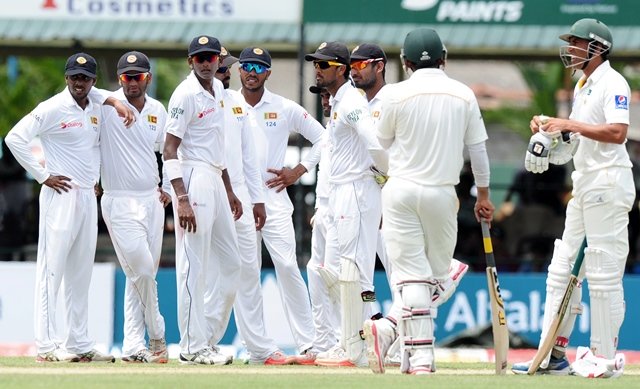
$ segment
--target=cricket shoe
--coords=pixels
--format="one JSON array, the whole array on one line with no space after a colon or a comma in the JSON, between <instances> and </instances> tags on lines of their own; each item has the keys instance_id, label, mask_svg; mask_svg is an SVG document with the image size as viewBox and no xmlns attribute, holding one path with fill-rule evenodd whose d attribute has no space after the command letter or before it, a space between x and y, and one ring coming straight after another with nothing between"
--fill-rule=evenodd
<instances>
[{"instance_id":1,"label":"cricket shoe","mask_svg":"<svg viewBox=\"0 0 640 389\"><path fill-rule=\"evenodd\" d=\"M436 307L444 303L452 296L460 282L469 269L469 265L461 262L454 258L452 258L448 274L448 278L444 281L438 283L432 297L432 306Z\"/></svg>"},{"instance_id":2,"label":"cricket shoe","mask_svg":"<svg viewBox=\"0 0 640 389\"><path fill-rule=\"evenodd\" d=\"M134 354L122 357L122 362L133 363L160 363L160 357L156 356L149 350L145 348L140 350Z\"/></svg>"},{"instance_id":3,"label":"cricket shoe","mask_svg":"<svg viewBox=\"0 0 640 389\"><path fill-rule=\"evenodd\" d=\"M70 354L59 348L54 348L56 349L50 351L37 354L36 358L36 362L40 363L49 362L70 362L75 356L75 354Z\"/></svg>"},{"instance_id":4,"label":"cricket shoe","mask_svg":"<svg viewBox=\"0 0 640 389\"><path fill-rule=\"evenodd\" d=\"M389 320L383 318L379 320L367 320L364 322L363 329L366 346L366 356L369 366L374 373L382 375L385 371L385 358L389 349L396 339L396 335L393 326Z\"/></svg>"},{"instance_id":5,"label":"cricket shoe","mask_svg":"<svg viewBox=\"0 0 640 389\"><path fill-rule=\"evenodd\" d=\"M165 338L159 339L149 339L149 350L157 359L156 363L168 363L168 354L166 342Z\"/></svg>"},{"instance_id":6,"label":"cricket shoe","mask_svg":"<svg viewBox=\"0 0 640 389\"><path fill-rule=\"evenodd\" d=\"M400 342L399 336L396 338L389 348L385 357L384 363L386 367L392 367L396 368L401 366Z\"/></svg>"},{"instance_id":7,"label":"cricket shoe","mask_svg":"<svg viewBox=\"0 0 640 389\"><path fill-rule=\"evenodd\" d=\"M298 365L315 365L316 360L318 356L318 352L313 348L309 348L299 355L289 357L288 360L289 364Z\"/></svg>"},{"instance_id":8,"label":"cricket shoe","mask_svg":"<svg viewBox=\"0 0 640 389\"><path fill-rule=\"evenodd\" d=\"M539 367L535 374L538 375L543 375L547 374L552 375L569 375L570 369L570 364L565 355L564 357L558 358L551 356L547 367L545 368ZM527 374L532 361L526 361L528 362L517 363L513 364L511 369L514 374Z\"/></svg>"},{"instance_id":9,"label":"cricket shoe","mask_svg":"<svg viewBox=\"0 0 640 389\"><path fill-rule=\"evenodd\" d=\"M70 362L106 362L115 363L115 356L108 354L104 354L97 350L94 349L88 352L74 355L70 360Z\"/></svg>"},{"instance_id":10,"label":"cricket shoe","mask_svg":"<svg viewBox=\"0 0 640 389\"><path fill-rule=\"evenodd\" d=\"M435 373L435 369L431 367L433 366L428 365L426 366L419 366L413 367L408 370L407 374L412 375L430 375L434 373Z\"/></svg>"},{"instance_id":11,"label":"cricket shoe","mask_svg":"<svg viewBox=\"0 0 640 389\"><path fill-rule=\"evenodd\" d=\"M286 365L290 364L289 359L282 351L278 350L269 355L266 359L262 359L258 360L249 358L249 364L256 365L266 365L273 366Z\"/></svg>"},{"instance_id":12,"label":"cricket shoe","mask_svg":"<svg viewBox=\"0 0 640 389\"><path fill-rule=\"evenodd\" d=\"M234 357L221 354L218 350L211 348L207 347L193 354L185 354L181 353L179 357L180 363L185 364L193 364L216 365L228 365L232 363Z\"/></svg>"},{"instance_id":13,"label":"cricket shoe","mask_svg":"<svg viewBox=\"0 0 640 389\"><path fill-rule=\"evenodd\" d=\"M322 359L319 354L315 361L315 365L319 366L330 367L366 367L367 363L366 354L361 352L361 356L355 361L350 360L345 350L340 346L338 345L324 353L326 353Z\"/></svg>"}]
</instances>

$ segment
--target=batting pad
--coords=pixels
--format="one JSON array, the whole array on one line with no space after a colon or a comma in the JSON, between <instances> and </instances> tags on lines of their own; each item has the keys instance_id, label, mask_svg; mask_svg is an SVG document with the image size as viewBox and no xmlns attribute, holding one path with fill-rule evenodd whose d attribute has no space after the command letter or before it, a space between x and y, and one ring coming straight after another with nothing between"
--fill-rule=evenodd
<instances>
[{"instance_id":1,"label":"batting pad","mask_svg":"<svg viewBox=\"0 0 640 389\"><path fill-rule=\"evenodd\" d=\"M328 290L329 296L334 303L339 303L341 299L340 296L340 288L338 280L338 276L332 271L323 266L318 266L314 268L320 276L324 282Z\"/></svg>"},{"instance_id":2,"label":"batting pad","mask_svg":"<svg viewBox=\"0 0 640 389\"><path fill-rule=\"evenodd\" d=\"M585 261L591 307L591 348L596 355L610 359L615 357L619 331L625 316L625 306L622 282L622 270L614 258L604 251L588 247L585 252Z\"/></svg>"},{"instance_id":3,"label":"batting pad","mask_svg":"<svg viewBox=\"0 0 640 389\"><path fill-rule=\"evenodd\" d=\"M541 342L545 339L554 316L557 311L564 296L571 274L571 267L570 250L562 240L557 239L554 243L554 253L548 271L546 283L546 298L545 302L543 323L541 335ZM582 295L581 284L580 282L573 290L567 311L559 327L557 339L568 339L574 327L576 318L582 311L581 299ZM566 352L567 342L563 341L557 342L554 348L562 352ZM547 368L550 356L550 352L541 364L541 367Z\"/></svg>"},{"instance_id":4,"label":"batting pad","mask_svg":"<svg viewBox=\"0 0 640 389\"><path fill-rule=\"evenodd\" d=\"M341 324L342 328L341 343L345 349L347 357L353 362L358 361L364 351L365 344L360 334L363 324L363 310L364 306L361 293L360 276L359 270L354 262L343 258L341 261L340 285L341 309Z\"/></svg>"},{"instance_id":5,"label":"batting pad","mask_svg":"<svg viewBox=\"0 0 640 389\"><path fill-rule=\"evenodd\" d=\"M401 286L401 292L403 304L403 312L400 326L401 348L401 371L406 372L418 366L432 366L434 359L434 327L433 320L436 316L437 308L431 307L431 296L433 287L430 283L413 282L405 283Z\"/></svg>"}]
</instances>

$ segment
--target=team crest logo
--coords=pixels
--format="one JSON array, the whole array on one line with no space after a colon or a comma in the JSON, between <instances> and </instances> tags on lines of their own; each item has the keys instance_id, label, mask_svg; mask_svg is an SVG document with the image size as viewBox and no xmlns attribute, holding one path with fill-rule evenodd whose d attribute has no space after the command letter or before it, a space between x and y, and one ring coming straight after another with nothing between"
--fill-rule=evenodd
<instances>
[{"instance_id":1,"label":"team crest logo","mask_svg":"<svg viewBox=\"0 0 640 389\"><path fill-rule=\"evenodd\" d=\"M82 65L86 63L87 61L87 59L85 57L81 56L76 59L76 62Z\"/></svg>"},{"instance_id":2,"label":"team crest logo","mask_svg":"<svg viewBox=\"0 0 640 389\"><path fill-rule=\"evenodd\" d=\"M128 63L132 64L136 62L137 61L137 57L136 56L132 54L133 55L129 55L126 60L127 60Z\"/></svg>"},{"instance_id":3,"label":"team crest logo","mask_svg":"<svg viewBox=\"0 0 640 389\"><path fill-rule=\"evenodd\" d=\"M375 118L378 118L380 115L380 111L374 111L372 116Z\"/></svg>"},{"instance_id":4,"label":"team crest logo","mask_svg":"<svg viewBox=\"0 0 640 389\"><path fill-rule=\"evenodd\" d=\"M337 118L337 112L334 112L333 116L333 120L336 120Z\"/></svg>"},{"instance_id":5,"label":"team crest logo","mask_svg":"<svg viewBox=\"0 0 640 389\"><path fill-rule=\"evenodd\" d=\"M353 54L356 53L359 48L359 45L355 47L351 53Z\"/></svg>"},{"instance_id":6,"label":"team crest logo","mask_svg":"<svg viewBox=\"0 0 640 389\"><path fill-rule=\"evenodd\" d=\"M98 125L98 118L94 116L91 116L90 118L92 125Z\"/></svg>"},{"instance_id":7,"label":"team crest logo","mask_svg":"<svg viewBox=\"0 0 640 389\"><path fill-rule=\"evenodd\" d=\"M227 56L228 54L228 52L225 47L221 47L221 50L220 55L223 56Z\"/></svg>"},{"instance_id":8,"label":"team crest logo","mask_svg":"<svg viewBox=\"0 0 640 389\"><path fill-rule=\"evenodd\" d=\"M259 55L261 55L265 52L262 49L258 48L254 48L253 51L254 54Z\"/></svg>"},{"instance_id":9,"label":"team crest logo","mask_svg":"<svg viewBox=\"0 0 640 389\"><path fill-rule=\"evenodd\" d=\"M273 112L268 112L264 113L264 119L277 119L277 113Z\"/></svg>"},{"instance_id":10,"label":"team crest logo","mask_svg":"<svg viewBox=\"0 0 640 389\"><path fill-rule=\"evenodd\" d=\"M621 95L615 95L615 108L617 109L621 109L628 110L628 101L627 96Z\"/></svg>"},{"instance_id":11,"label":"team crest logo","mask_svg":"<svg viewBox=\"0 0 640 389\"><path fill-rule=\"evenodd\" d=\"M321 50L327 46L327 43L325 42L323 42L319 45L318 50Z\"/></svg>"},{"instance_id":12,"label":"team crest logo","mask_svg":"<svg viewBox=\"0 0 640 389\"><path fill-rule=\"evenodd\" d=\"M153 115L148 115L147 118L148 122L153 124L157 124L157 116Z\"/></svg>"},{"instance_id":13,"label":"team crest logo","mask_svg":"<svg viewBox=\"0 0 640 389\"><path fill-rule=\"evenodd\" d=\"M431 59L431 58L428 52L427 51L423 51L421 54L420 60L423 61L427 61Z\"/></svg>"},{"instance_id":14,"label":"team crest logo","mask_svg":"<svg viewBox=\"0 0 640 389\"><path fill-rule=\"evenodd\" d=\"M232 109L233 113L237 115L241 115L243 112L242 113L242 108L240 107L233 107Z\"/></svg>"},{"instance_id":15,"label":"team crest logo","mask_svg":"<svg viewBox=\"0 0 640 389\"><path fill-rule=\"evenodd\" d=\"M199 38L198 41L199 44L204 45L208 43L209 41L209 39L205 36L203 36Z\"/></svg>"}]
</instances>

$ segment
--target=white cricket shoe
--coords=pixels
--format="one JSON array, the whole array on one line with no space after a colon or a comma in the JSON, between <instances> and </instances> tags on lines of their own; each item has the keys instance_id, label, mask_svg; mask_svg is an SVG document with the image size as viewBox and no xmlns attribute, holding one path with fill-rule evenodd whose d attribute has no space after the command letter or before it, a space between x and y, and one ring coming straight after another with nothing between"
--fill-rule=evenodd
<instances>
[{"instance_id":1,"label":"white cricket shoe","mask_svg":"<svg viewBox=\"0 0 640 389\"><path fill-rule=\"evenodd\" d=\"M153 355L153 356L157 358L156 363L167 363L169 358L168 357L168 352L165 337L160 339L150 339L149 344L149 350Z\"/></svg>"},{"instance_id":2,"label":"white cricket shoe","mask_svg":"<svg viewBox=\"0 0 640 389\"><path fill-rule=\"evenodd\" d=\"M389 349L397 337L393 326L389 320L383 318L378 320L367 320L364 322L363 329L366 346L366 355L369 366L374 373L382 375L385 371L385 358Z\"/></svg>"},{"instance_id":3,"label":"white cricket shoe","mask_svg":"<svg viewBox=\"0 0 640 389\"><path fill-rule=\"evenodd\" d=\"M187 364L221 365L226 365L231 364L233 360L233 356L227 356L222 354L215 349L208 347L193 354L185 354L181 353L179 357L180 363Z\"/></svg>"},{"instance_id":4,"label":"white cricket shoe","mask_svg":"<svg viewBox=\"0 0 640 389\"><path fill-rule=\"evenodd\" d=\"M40 363L49 362L69 362L77 355L68 353L60 348L56 348L50 351L37 354L36 358L36 362Z\"/></svg>"},{"instance_id":5,"label":"white cricket shoe","mask_svg":"<svg viewBox=\"0 0 640 389\"><path fill-rule=\"evenodd\" d=\"M160 363L159 357L154 355L151 351L145 348L138 351L134 354L122 357L122 362L133 363Z\"/></svg>"},{"instance_id":6,"label":"white cricket shoe","mask_svg":"<svg viewBox=\"0 0 640 389\"><path fill-rule=\"evenodd\" d=\"M461 262L454 258L452 258L448 274L448 278L444 281L438 283L432 297L432 306L436 307L444 303L452 296L460 282L469 269L469 265Z\"/></svg>"},{"instance_id":7,"label":"white cricket shoe","mask_svg":"<svg viewBox=\"0 0 640 389\"><path fill-rule=\"evenodd\" d=\"M115 363L115 356L108 354L104 354L97 350L95 349L88 352L79 354L75 354L70 360L70 362L106 362Z\"/></svg>"},{"instance_id":8,"label":"white cricket shoe","mask_svg":"<svg viewBox=\"0 0 640 389\"><path fill-rule=\"evenodd\" d=\"M329 350L325 352L317 355L315 361L315 365L319 366L330 367L366 367L367 364L366 355L363 351L357 361L350 360L348 356L346 351L338 344ZM323 356L321 359L320 355L322 354Z\"/></svg>"}]
</instances>

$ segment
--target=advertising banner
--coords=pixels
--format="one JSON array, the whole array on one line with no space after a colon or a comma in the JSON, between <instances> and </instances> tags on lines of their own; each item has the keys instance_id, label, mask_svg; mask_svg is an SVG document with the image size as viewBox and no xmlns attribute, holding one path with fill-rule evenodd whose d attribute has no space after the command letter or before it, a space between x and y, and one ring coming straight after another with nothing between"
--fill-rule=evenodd
<instances>
[{"instance_id":1,"label":"advertising banner","mask_svg":"<svg viewBox=\"0 0 640 389\"><path fill-rule=\"evenodd\" d=\"M4 347L23 344L33 345L34 341L34 295L36 266L35 262L0 262L0 355ZM97 343L109 348L113 342L115 264L110 263L100 263L94 265L89 294L89 336ZM56 318L59 332L56 337L62 340L66 329L65 318L64 293L61 287L58 298Z\"/></svg>"},{"instance_id":2,"label":"advertising banner","mask_svg":"<svg viewBox=\"0 0 640 389\"><path fill-rule=\"evenodd\" d=\"M77 19L77 23L86 23L96 19L141 20L156 20L185 22L185 18L198 20L251 21L288 23L293 22L299 22L301 18L302 0L271 0L257 3L251 0L22 0L20 1L11 1L9 6L3 8L1 18Z\"/></svg>"}]
</instances>

